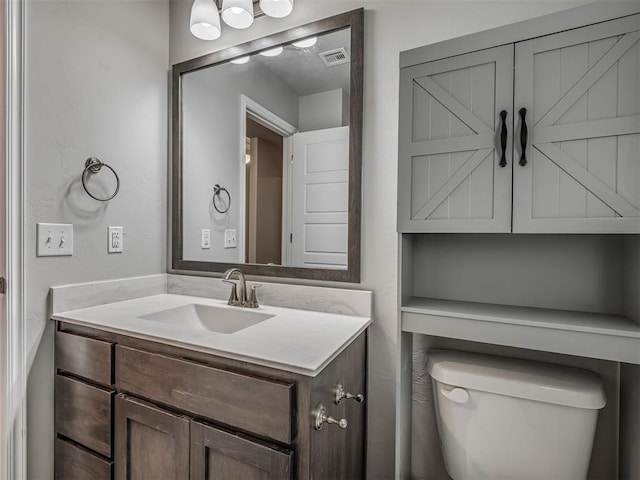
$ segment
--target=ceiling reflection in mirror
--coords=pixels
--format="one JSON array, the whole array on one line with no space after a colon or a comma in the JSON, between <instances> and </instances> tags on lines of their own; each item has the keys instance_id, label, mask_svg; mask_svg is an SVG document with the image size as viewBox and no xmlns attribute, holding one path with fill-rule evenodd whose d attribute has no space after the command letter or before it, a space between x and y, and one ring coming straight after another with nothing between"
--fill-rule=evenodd
<instances>
[{"instance_id":1,"label":"ceiling reflection in mirror","mask_svg":"<svg viewBox=\"0 0 640 480\"><path fill-rule=\"evenodd\" d=\"M234 264L240 263L345 270L348 263L350 57L350 28L286 44L278 55L268 56L257 53L183 74L181 79L182 151L182 258L189 261Z\"/></svg>"}]
</instances>

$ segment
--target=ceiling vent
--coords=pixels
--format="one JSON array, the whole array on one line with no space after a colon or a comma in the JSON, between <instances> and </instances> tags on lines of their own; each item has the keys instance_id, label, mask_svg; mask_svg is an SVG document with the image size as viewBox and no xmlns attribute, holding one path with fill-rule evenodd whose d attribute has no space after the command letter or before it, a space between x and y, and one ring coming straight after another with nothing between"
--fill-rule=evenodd
<instances>
[{"instance_id":1,"label":"ceiling vent","mask_svg":"<svg viewBox=\"0 0 640 480\"><path fill-rule=\"evenodd\" d=\"M344 47L339 47L341 48L334 49L320 53L319 55L324 64L328 67L330 67L350 62L350 58L348 53Z\"/></svg>"}]
</instances>

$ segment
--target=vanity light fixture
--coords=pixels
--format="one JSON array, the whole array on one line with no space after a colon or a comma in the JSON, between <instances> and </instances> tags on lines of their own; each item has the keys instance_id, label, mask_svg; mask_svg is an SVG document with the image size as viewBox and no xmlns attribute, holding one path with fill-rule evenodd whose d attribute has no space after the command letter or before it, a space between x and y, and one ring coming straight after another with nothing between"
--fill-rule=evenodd
<instances>
[{"instance_id":1,"label":"vanity light fixture","mask_svg":"<svg viewBox=\"0 0 640 480\"><path fill-rule=\"evenodd\" d=\"M313 37L309 37L292 43L295 47L302 48L308 48L314 46L317 42L317 38L318 37L314 36Z\"/></svg>"},{"instance_id":2,"label":"vanity light fixture","mask_svg":"<svg viewBox=\"0 0 640 480\"><path fill-rule=\"evenodd\" d=\"M230 63L240 65L248 63L250 59L250 56L248 55L244 56L243 56L235 58L231 60L230 59Z\"/></svg>"},{"instance_id":3,"label":"vanity light fixture","mask_svg":"<svg viewBox=\"0 0 640 480\"><path fill-rule=\"evenodd\" d=\"M272 48L259 52L261 56L262 55L268 57L274 57L279 55L283 52L283 48L282 46L278 46L273 48Z\"/></svg>"},{"instance_id":4,"label":"vanity light fixture","mask_svg":"<svg viewBox=\"0 0 640 480\"><path fill-rule=\"evenodd\" d=\"M220 37L221 33L220 20L219 12L217 6L213 0L195 0L191 9L190 22L190 31L197 38L205 40L214 40Z\"/></svg>"},{"instance_id":5,"label":"vanity light fixture","mask_svg":"<svg viewBox=\"0 0 640 480\"><path fill-rule=\"evenodd\" d=\"M282 18L288 16L292 12L293 8L293 0L260 0L260 9L267 15L271 17L278 18Z\"/></svg>"},{"instance_id":6,"label":"vanity light fixture","mask_svg":"<svg viewBox=\"0 0 640 480\"><path fill-rule=\"evenodd\" d=\"M250 27L254 20L253 0L223 0L222 7L222 18L224 22L232 28L243 29Z\"/></svg>"},{"instance_id":7,"label":"vanity light fixture","mask_svg":"<svg viewBox=\"0 0 640 480\"><path fill-rule=\"evenodd\" d=\"M233 28L242 29L250 27L255 18L265 15L275 18L283 18L290 14L293 8L293 0L194 0L191 12L190 30L193 35L202 40L214 40L220 37L221 33L220 22L220 15L224 23Z\"/></svg>"}]
</instances>

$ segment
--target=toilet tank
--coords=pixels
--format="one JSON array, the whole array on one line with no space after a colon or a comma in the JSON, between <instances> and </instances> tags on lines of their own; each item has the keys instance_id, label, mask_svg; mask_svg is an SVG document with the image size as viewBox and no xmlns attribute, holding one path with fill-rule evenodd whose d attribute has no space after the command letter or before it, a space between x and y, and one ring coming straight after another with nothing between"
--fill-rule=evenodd
<instances>
[{"instance_id":1,"label":"toilet tank","mask_svg":"<svg viewBox=\"0 0 640 480\"><path fill-rule=\"evenodd\" d=\"M575 368L516 359L463 352L432 350L427 355L427 369L432 378L438 429L447 472L455 480L494 480L585 479L587 475L599 409L604 407L606 400L601 380L591 372Z\"/></svg>"}]
</instances>

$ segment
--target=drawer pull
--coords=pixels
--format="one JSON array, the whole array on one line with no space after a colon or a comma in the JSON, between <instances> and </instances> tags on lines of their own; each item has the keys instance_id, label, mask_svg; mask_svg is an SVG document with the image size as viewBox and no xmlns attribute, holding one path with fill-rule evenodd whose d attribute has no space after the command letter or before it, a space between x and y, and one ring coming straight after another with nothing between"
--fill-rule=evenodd
<instances>
[{"instance_id":1,"label":"drawer pull","mask_svg":"<svg viewBox=\"0 0 640 480\"><path fill-rule=\"evenodd\" d=\"M327 415L327 411L325 406L321 403L314 408L312 414L314 421L314 427L316 430L320 430L324 423L337 425L340 429L346 429L348 425L347 419L343 419L337 420L332 417Z\"/></svg>"},{"instance_id":2,"label":"drawer pull","mask_svg":"<svg viewBox=\"0 0 640 480\"><path fill-rule=\"evenodd\" d=\"M345 391L344 385L338 382L334 388L335 396L335 404L340 405L343 399L352 399L359 403L363 403L365 398L363 394L353 394Z\"/></svg>"}]
</instances>

